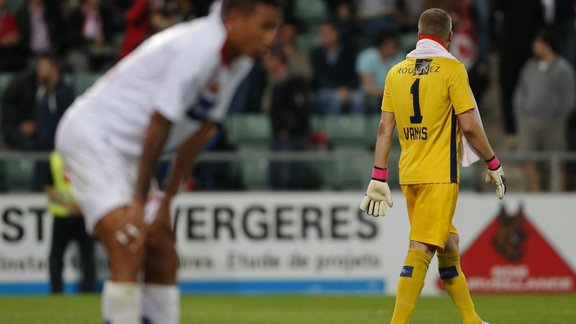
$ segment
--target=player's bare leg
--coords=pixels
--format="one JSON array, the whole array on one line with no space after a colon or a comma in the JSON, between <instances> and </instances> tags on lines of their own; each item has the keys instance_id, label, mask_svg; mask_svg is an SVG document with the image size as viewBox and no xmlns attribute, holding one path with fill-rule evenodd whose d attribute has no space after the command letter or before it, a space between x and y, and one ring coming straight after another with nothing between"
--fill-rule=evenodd
<instances>
[{"instance_id":1,"label":"player's bare leg","mask_svg":"<svg viewBox=\"0 0 576 324\"><path fill-rule=\"evenodd\" d=\"M147 237L145 246L146 254L144 263L145 271L144 281L148 283L152 283L172 285L176 284L177 279L176 272L178 264L178 258L175 246L175 237L170 225L168 224L164 226L151 226ZM162 260L162 262L157 261Z\"/></svg>"},{"instance_id":2,"label":"player's bare leg","mask_svg":"<svg viewBox=\"0 0 576 324\"><path fill-rule=\"evenodd\" d=\"M149 228L146 240L145 247L146 253L144 263L144 276L143 299L142 309L144 318L150 323L158 323L175 324L179 323L180 311L179 302L179 292L177 286L177 277L178 257L175 245L175 236L173 232L169 214L169 206L162 206L155 221Z\"/></svg>"},{"instance_id":3,"label":"player's bare leg","mask_svg":"<svg viewBox=\"0 0 576 324\"><path fill-rule=\"evenodd\" d=\"M107 254L110 272L109 279L105 284L102 299L102 304L103 316L106 321L111 323L138 324L141 322L141 314L140 310L141 298L141 289L137 283L139 271L141 269L144 253L143 249L135 251L129 249L129 243L137 238L139 232L131 226L126 227L127 224L126 219L127 207L123 207L114 210L109 213L98 222L95 228L95 233L103 244Z\"/></svg>"},{"instance_id":4,"label":"player's bare leg","mask_svg":"<svg viewBox=\"0 0 576 324\"><path fill-rule=\"evenodd\" d=\"M432 257L436 250L436 246L414 241L410 241L410 247L403 266L398 283L395 306L391 323L396 324L401 324L408 323L424 285L424 280Z\"/></svg>"},{"instance_id":5,"label":"player's bare leg","mask_svg":"<svg viewBox=\"0 0 576 324\"><path fill-rule=\"evenodd\" d=\"M450 233L448 241L443 251L439 251L437 255L438 259L439 272L444 286L458 310L465 324L478 324L483 323L477 314L474 307L467 284L465 276L461 269L459 251L459 236L455 233Z\"/></svg>"}]
</instances>

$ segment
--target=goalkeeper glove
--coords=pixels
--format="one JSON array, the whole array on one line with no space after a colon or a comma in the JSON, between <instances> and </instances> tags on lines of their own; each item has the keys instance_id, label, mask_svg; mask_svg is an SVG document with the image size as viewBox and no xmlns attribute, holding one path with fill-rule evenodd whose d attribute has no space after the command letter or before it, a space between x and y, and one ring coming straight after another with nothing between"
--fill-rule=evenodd
<instances>
[{"instance_id":1,"label":"goalkeeper glove","mask_svg":"<svg viewBox=\"0 0 576 324\"><path fill-rule=\"evenodd\" d=\"M502 166L500 162L496 156L495 156L490 159L485 161L488 167L488 171L485 178L485 182L490 183L494 183L496 186L496 193L499 199L503 198L506 191L506 180L504 172Z\"/></svg>"},{"instance_id":2,"label":"goalkeeper glove","mask_svg":"<svg viewBox=\"0 0 576 324\"><path fill-rule=\"evenodd\" d=\"M366 211L366 213L375 217L380 216L385 216L387 208L393 206L390 189L386 181L387 179L387 169L382 169L374 166L372 174L372 179L369 183L366 194L359 208L363 211Z\"/></svg>"}]
</instances>

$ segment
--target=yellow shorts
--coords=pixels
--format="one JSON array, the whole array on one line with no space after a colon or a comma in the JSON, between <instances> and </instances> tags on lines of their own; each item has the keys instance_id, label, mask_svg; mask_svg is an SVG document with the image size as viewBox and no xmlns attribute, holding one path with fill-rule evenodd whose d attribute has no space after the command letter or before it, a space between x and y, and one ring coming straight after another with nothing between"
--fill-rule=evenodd
<instances>
[{"instance_id":1,"label":"yellow shorts","mask_svg":"<svg viewBox=\"0 0 576 324\"><path fill-rule=\"evenodd\" d=\"M457 233L457 229L452 223L458 196L459 185L454 183L443 183L439 184L420 184L402 185L402 190L406 198L410 224L410 240L429 244L444 248L450 233Z\"/></svg>"}]
</instances>

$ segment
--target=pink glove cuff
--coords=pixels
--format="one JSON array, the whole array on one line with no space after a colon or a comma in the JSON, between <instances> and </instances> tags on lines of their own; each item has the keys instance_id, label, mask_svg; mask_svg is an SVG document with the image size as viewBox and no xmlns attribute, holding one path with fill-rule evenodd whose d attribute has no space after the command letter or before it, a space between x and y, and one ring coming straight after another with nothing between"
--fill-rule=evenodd
<instances>
[{"instance_id":1,"label":"pink glove cuff","mask_svg":"<svg viewBox=\"0 0 576 324\"><path fill-rule=\"evenodd\" d=\"M372 179L386 182L388 175L388 171L386 168L384 169L374 166L372 172Z\"/></svg>"},{"instance_id":2,"label":"pink glove cuff","mask_svg":"<svg viewBox=\"0 0 576 324\"><path fill-rule=\"evenodd\" d=\"M495 170L499 168L501 164L497 157L495 155L490 159L485 161L487 165L490 170Z\"/></svg>"}]
</instances>

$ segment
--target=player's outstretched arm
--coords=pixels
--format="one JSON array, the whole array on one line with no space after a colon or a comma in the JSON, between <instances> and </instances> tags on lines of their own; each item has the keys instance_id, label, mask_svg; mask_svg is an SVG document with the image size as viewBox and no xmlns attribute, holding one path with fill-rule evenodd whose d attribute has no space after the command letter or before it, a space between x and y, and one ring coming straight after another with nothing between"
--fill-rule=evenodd
<instances>
[{"instance_id":1,"label":"player's outstretched arm","mask_svg":"<svg viewBox=\"0 0 576 324\"><path fill-rule=\"evenodd\" d=\"M142 247L146 234L146 227L143 220L144 208L148 199L149 190L152 177L156 170L161 152L170 132L173 123L156 111L152 116L144 138L142 152L140 157L133 201L127 212L127 227L135 238L129 246L130 251L138 251Z\"/></svg>"},{"instance_id":2,"label":"player's outstretched arm","mask_svg":"<svg viewBox=\"0 0 576 324\"><path fill-rule=\"evenodd\" d=\"M144 138L142 152L139 161L139 165L135 190L134 195L134 202L145 204L148 199L148 195L151 181L153 175L156 170L161 152L167 139L172 127L172 122L165 117L160 112L155 112L152 116Z\"/></svg>"},{"instance_id":3,"label":"player's outstretched arm","mask_svg":"<svg viewBox=\"0 0 576 324\"><path fill-rule=\"evenodd\" d=\"M375 160L372 175L372 179L368 186L366 194L359 208L368 214L374 216L385 216L387 209L393 206L390 189L387 183L387 165L389 153L392 145L393 133L396 124L394 114L389 112L382 112L379 125L375 149Z\"/></svg>"},{"instance_id":4,"label":"player's outstretched arm","mask_svg":"<svg viewBox=\"0 0 576 324\"><path fill-rule=\"evenodd\" d=\"M491 147L485 134L484 130L478 120L473 109L470 109L463 113L458 115L458 119L459 125L464 135L470 144L487 164L488 170L485 181L496 185L496 193L499 199L503 198L506 191L506 181L504 172L501 164Z\"/></svg>"}]
</instances>

